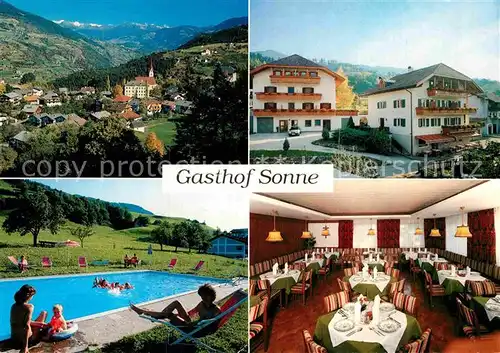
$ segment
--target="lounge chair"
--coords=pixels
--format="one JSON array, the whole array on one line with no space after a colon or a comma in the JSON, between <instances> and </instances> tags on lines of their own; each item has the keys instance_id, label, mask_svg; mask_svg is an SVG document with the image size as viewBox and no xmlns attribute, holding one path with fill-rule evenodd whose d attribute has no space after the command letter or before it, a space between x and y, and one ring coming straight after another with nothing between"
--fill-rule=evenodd
<instances>
[{"instance_id":1,"label":"lounge chair","mask_svg":"<svg viewBox=\"0 0 500 353\"><path fill-rule=\"evenodd\" d=\"M83 268L88 268L88 264L86 259L87 258L82 256L78 258L78 263L80 268L85 267Z\"/></svg>"},{"instance_id":2,"label":"lounge chair","mask_svg":"<svg viewBox=\"0 0 500 353\"><path fill-rule=\"evenodd\" d=\"M109 265L109 260L95 260L91 262L90 265L95 266L105 266Z\"/></svg>"},{"instance_id":3,"label":"lounge chair","mask_svg":"<svg viewBox=\"0 0 500 353\"><path fill-rule=\"evenodd\" d=\"M9 262L10 260L9 266L10 264L10 267L14 268L14 266L17 270L19 267L19 263L17 259L13 256L8 256Z\"/></svg>"},{"instance_id":4,"label":"lounge chair","mask_svg":"<svg viewBox=\"0 0 500 353\"><path fill-rule=\"evenodd\" d=\"M203 267L204 263L203 259L202 261L201 259L195 267L194 267L193 271L197 272Z\"/></svg>"},{"instance_id":5,"label":"lounge chair","mask_svg":"<svg viewBox=\"0 0 500 353\"><path fill-rule=\"evenodd\" d=\"M42 260L41 263L43 268L51 268L52 266L52 262L49 257L44 256L43 258L42 256Z\"/></svg>"},{"instance_id":6,"label":"lounge chair","mask_svg":"<svg viewBox=\"0 0 500 353\"><path fill-rule=\"evenodd\" d=\"M139 316L153 322L160 323L172 328L181 334L181 337L169 344L173 346L191 341L196 345L202 346L213 352L222 352L215 349L200 341L199 338L201 338L212 334L226 324L240 306L248 300L248 294L244 291L240 289L220 300L217 304L220 305L221 313L217 316L211 319L198 321L194 327L189 326L190 330L188 332L184 331L185 326L176 326L165 320L161 320L142 314ZM192 309L188 313L190 317L195 318L197 315L196 309ZM207 330L210 325L214 325L217 324L213 329Z\"/></svg>"},{"instance_id":7,"label":"lounge chair","mask_svg":"<svg viewBox=\"0 0 500 353\"><path fill-rule=\"evenodd\" d=\"M170 270L175 268L177 261L177 260L178 259L175 258L171 259L170 263L167 268L168 269Z\"/></svg>"}]
</instances>

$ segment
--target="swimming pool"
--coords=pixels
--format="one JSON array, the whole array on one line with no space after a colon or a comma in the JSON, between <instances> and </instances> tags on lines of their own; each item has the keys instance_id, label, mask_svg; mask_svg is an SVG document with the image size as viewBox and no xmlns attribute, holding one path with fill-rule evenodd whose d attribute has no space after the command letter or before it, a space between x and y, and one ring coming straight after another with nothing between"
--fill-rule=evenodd
<instances>
[{"instance_id":1,"label":"swimming pool","mask_svg":"<svg viewBox=\"0 0 500 353\"><path fill-rule=\"evenodd\" d=\"M196 290L201 285L207 283L214 285L228 283L227 280L189 275L174 274L157 271L128 271L126 272L112 272L93 274L44 277L35 277L10 280L0 280L0 331L0 341L10 338L10 328L9 319L11 306L14 302L13 297L16 291L24 284L32 285L37 291L31 302L35 307L34 318L44 309L49 313L49 321L52 314L52 306L59 303L64 307L63 315L68 321L94 315L113 310L128 307L129 302L138 303L143 303ZM117 295L106 289L92 288L94 277L103 277L109 282L131 283L135 288L131 290L125 290Z\"/></svg>"}]
</instances>

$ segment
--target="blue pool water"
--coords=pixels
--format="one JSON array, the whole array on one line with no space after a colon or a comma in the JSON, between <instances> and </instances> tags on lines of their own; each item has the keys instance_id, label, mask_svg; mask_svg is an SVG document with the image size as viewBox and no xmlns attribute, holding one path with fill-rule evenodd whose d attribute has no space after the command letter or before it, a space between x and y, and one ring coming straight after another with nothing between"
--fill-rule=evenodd
<instances>
[{"instance_id":1,"label":"blue pool water","mask_svg":"<svg viewBox=\"0 0 500 353\"><path fill-rule=\"evenodd\" d=\"M43 278L28 278L12 280L0 280L0 340L4 340L10 337L10 326L9 322L10 308L14 301L13 297L16 291L24 284L32 285L37 291L31 302L35 307L34 318L43 310L48 311L50 321L53 304L60 304L64 307L63 314L66 319L70 320L121 308L128 307L129 302L142 303L195 290L202 284L209 283L214 285L227 283L227 281L213 278L153 271L127 271L129 272L109 273ZM109 282L131 283L135 288L131 290L125 290L118 294L112 292L106 289L92 288L95 276L103 277Z\"/></svg>"}]
</instances>

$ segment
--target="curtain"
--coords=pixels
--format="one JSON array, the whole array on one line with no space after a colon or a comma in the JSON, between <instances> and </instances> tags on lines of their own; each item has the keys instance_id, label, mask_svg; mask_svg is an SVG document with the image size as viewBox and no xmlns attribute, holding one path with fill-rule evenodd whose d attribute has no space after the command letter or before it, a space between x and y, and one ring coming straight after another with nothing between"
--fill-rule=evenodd
<instances>
[{"instance_id":1,"label":"curtain","mask_svg":"<svg viewBox=\"0 0 500 353\"><path fill-rule=\"evenodd\" d=\"M381 220L377 220L377 246L380 248L400 248L400 219L383 219Z\"/></svg>"},{"instance_id":2,"label":"curtain","mask_svg":"<svg viewBox=\"0 0 500 353\"><path fill-rule=\"evenodd\" d=\"M429 232L430 234L432 228L434 228L434 219L424 219L424 225L425 247L428 248L436 248L446 250L446 218L436 218L436 227L440 230L441 237L429 237Z\"/></svg>"},{"instance_id":3,"label":"curtain","mask_svg":"<svg viewBox=\"0 0 500 353\"><path fill-rule=\"evenodd\" d=\"M342 219L339 223L338 229L339 235L339 248L353 248L353 235L354 229L352 220L348 220L344 221Z\"/></svg>"},{"instance_id":4,"label":"curtain","mask_svg":"<svg viewBox=\"0 0 500 353\"><path fill-rule=\"evenodd\" d=\"M488 262L489 263L495 263L496 259L496 239L494 222L495 224L495 214L493 209L488 209L475 212L469 212L467 217L469 229L472 234L472 238L467 238L467 256L475 260Z\"/></svg>"}]
</instances>

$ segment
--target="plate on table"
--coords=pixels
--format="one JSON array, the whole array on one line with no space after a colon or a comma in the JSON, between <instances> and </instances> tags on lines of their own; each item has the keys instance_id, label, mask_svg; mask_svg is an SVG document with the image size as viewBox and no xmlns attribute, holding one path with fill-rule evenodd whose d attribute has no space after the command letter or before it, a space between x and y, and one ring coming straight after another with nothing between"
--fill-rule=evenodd
<instances>
[{"instance_id":1,"label":"plate on table","mask_svg":"<svg viewBox=\"0 0 500 353\"><path fill-rule=\"evenodd\" d=\"M471 271L470 274L472 276L479 276L480 275L479 272Z\"/></svg>"},{"instance_id":2,"label":"plate on table","mask_svg":"<svg viewBox=\"0 0 500 353\"><path fill-rule=\"evenodd\" d=\"M274 274L270 273L271 274L267 274L263 275L263 278L266 279L272 279L278 276L278 275L275 276Z\"/></svg>"},{"instance_id":3,"label":"plate on table","mask_svg":"<svg viewBox=\"0 0 500 353\"><path fill-rule=\"evenodd\" d=\"M385 320L380 322L377 327L382 331L386 333L392 333L398 330L400 326L396 321L388 319Z\"/></svg>"},{"instance_id":4,"label":"plate on table","mask_svg":"<svg viewBox=\"0 0 500 353\"><path fill-rule=\"evenodd\" d=\"M344 319L344 320L337 321L334 325L334 329L339 332L345 332L353 329L355 326L354 322L351 320Z\"/></svg>"},{"instance_id":5,"label":"plate on table","mask_svg":"<svg viewBox=\"0 0 500 353\"><path fill-rule=\"evenodd\" d=\"M376 276L378 277L374 278L374 281L377 282L381 282L387 280L385 277Z\"/></svg>"},{"instance_id":6,"label":"plate on table","mask_svg":"<svg viewBox=\"0 0 500 353\"><path fill-rule=\"evenodd\" d=\"M500 304L492 303L486 303L485 306L485 308L491 311L500 312Z\"/></svg>"},{"instance_id":7,"label":"plate on table","mask_svg":"<svg viewBox=\"0 0 500 353\"><path fill-rule=\"evenodd\" d=\"M354 313L355 309L355 303L346 303L342 308L343 310L348 312L352 314Z\"/></svg>"},{"instance_id":8,"label":"plate on table","mask_svg":"<svg viewBox=\"0 0 500 353\"><path fill-rule=\"evenodd\" d=\"M383 312L393 312L391 311L395 310L395 305L391 303L385 302L380 304L380 311Z\"/></svg>"}]
</instances>

